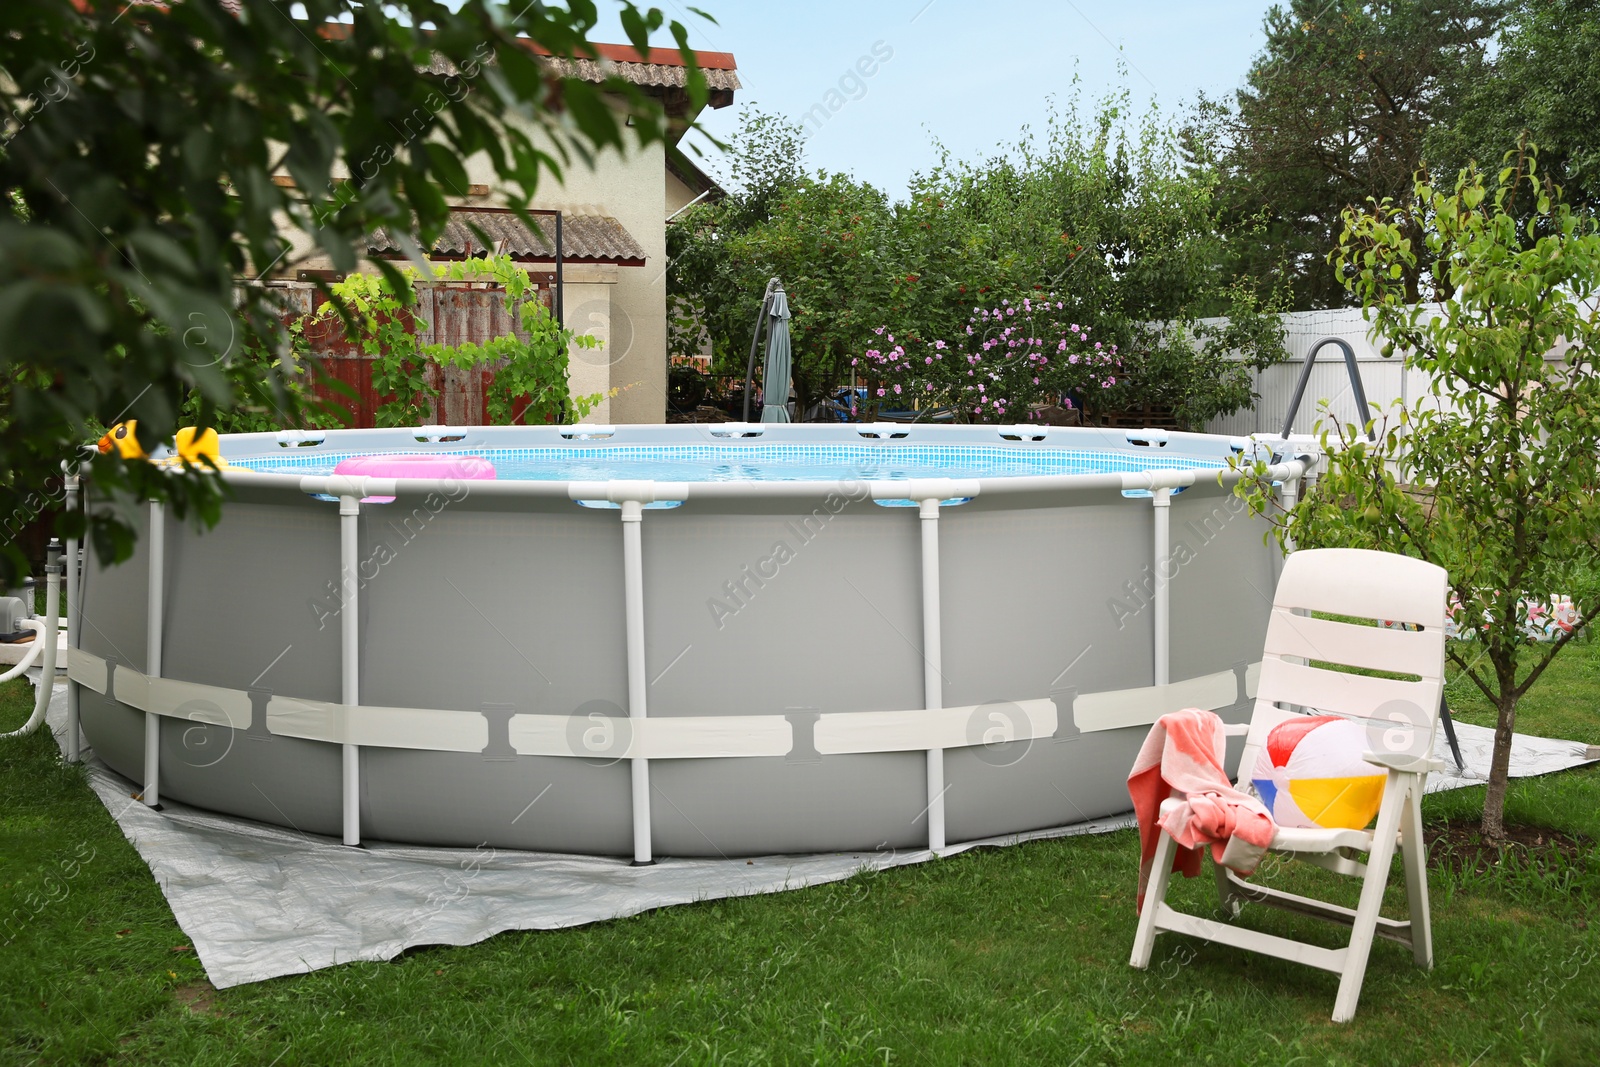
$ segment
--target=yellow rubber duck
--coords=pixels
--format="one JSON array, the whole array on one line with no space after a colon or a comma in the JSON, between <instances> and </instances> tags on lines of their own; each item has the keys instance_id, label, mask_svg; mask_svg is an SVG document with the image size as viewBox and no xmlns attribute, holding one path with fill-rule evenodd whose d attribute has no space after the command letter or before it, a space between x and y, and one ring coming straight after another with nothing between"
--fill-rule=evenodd
<instances>
[{"instance_id":1,"label":"yellow rubber duck","mask_svg":"<svg viewBox=\"0 0 1600 1067\"><path fill-rule=\"evenodd\" d=\"M181 465L203 469L223 469L229 465L220 455L220 440L215 430L210 428L201 431L194 427L181 427L174 437L174 455L163 458L159 463L175 466ZM115 424L99 441L97 445L100 454L108 454L114 450L125 459L149 459L136 438L136 419Z\"/></svg>"},{"instance_id":2,"label":"yellow rubber duck","mask_svg":"<svg viewBox=\"0 0 1600 1067\"><path fill-rule=\"evenodd\" d=\"M175 435L175 448L178 458L186 465L199 468L213 467L220 470L229 464L221 457L219 436L212 427L201 431L194 427L181 427Z\"/></svg>"},{"instance_id":3,"label":"yellow rubber duck","mask_svg":"<svg viewBox=\"0 0 1600 1067\"><path fill-rule=\"evenodd\" d=\"M115 450L125 459L135 459L148 458L136 438L136 419L114 424L99 440L97 444L98 451L102 454L108 454Z\"/></svg>"}]
</instances>

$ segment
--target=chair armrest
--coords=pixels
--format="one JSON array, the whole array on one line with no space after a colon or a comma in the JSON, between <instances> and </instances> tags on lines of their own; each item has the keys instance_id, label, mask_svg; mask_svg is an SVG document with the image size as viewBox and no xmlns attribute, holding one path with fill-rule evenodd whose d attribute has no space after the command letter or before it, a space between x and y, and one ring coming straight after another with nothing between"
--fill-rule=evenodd
<instances>
[{"instance_id":1,"label":"chair armrest","mask_svg":"<svg viewBox=\"0 0 1600 1067\"><path fill-rule=\"evenodd\" d=\"M1423 757L1405 753L1380 753L1368 751L1362 754L1362 759L1367 762L1396 771L1414 773L1442 772L1449 766L1442 761L1429 757Z\"/></svg>"},{"instance_id":2,"label":"chair armrest","mask_svg":"<svg viewBox=\"0 0 1600 1067\"><path fill-rule=\"evenodd\" d=\"M1233 724L1223 723L1225 736L1244 736L1248 734L1250 727L1250 723Z\"/></svg>"}]
</instances>

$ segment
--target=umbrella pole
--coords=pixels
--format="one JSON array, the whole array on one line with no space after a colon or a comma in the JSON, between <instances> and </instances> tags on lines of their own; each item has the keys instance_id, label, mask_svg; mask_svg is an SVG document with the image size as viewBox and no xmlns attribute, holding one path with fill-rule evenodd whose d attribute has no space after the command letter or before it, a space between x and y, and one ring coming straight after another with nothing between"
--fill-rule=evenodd
<instances>
[{"instance_id":1,"label":"umbrella pole","mask_svg":"<svg viewBox=\"0 0 1600 1067\"><path fill-rule=\"evenodd\" d=\"M743 422L748 423L750 419L750 396L753 385L754 362L759 345L762 327L768 317L773 290L779 283L777 278L772 278L769 282L763 296L761 307L753 334L752 341L747 362L747 372L744 384L743 401Z\"/></svg>"}]
</instances>

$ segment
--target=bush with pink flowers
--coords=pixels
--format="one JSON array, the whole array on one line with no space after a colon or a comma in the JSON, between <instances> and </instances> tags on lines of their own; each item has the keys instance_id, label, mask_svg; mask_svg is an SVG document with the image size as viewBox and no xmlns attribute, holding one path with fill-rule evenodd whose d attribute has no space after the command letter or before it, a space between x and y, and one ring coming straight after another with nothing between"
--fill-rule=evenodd
<instances>
[{"instance_id":1,"label":"bush with pink flowers","mask_svg":"<svg viewBox=\"0 0 1600 1067\"><path fill-rule=\"evenodd\" d=\"M1073 396L1080 399L1116 385L1122 366L1116 345L1092 340L1090 327L1070 320L1064 303L1051 294L1034 293L1014 302L1006 298L994 307L974 307L963 333L952 341L899 338L883 325L871 332L880 340L851 362L860 378L868 382L869 401L884 409L949 407L960 421L987 422L1026 419L1031 406L1043 403L1074 404Z\"/></svg>"}]
</instances>

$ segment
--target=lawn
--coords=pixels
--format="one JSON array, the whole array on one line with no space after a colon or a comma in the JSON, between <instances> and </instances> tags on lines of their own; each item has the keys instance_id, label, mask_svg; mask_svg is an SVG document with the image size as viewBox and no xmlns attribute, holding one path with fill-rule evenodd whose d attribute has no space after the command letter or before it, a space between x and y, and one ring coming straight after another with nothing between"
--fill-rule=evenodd
<instances>
[{"instance_id":1,"label":"lawn","mask_svg":"<svg viewBox=\"0 0 1600 1067\"><path fill-rule=\"evenodd\" d=\"M64 767L44 735L0 747L0 1063L413 1064L420 1063L710 1063L1367 1064L1600 1063L1600 926L1590 924L1600 886L1592 839L1582 862L1535 870L1514 862L1484 875L1431 873L1437 968L1420 972L1404 947L1381 941L1375 946L1355 1023L1329 1022L1337 976L1164 934L1149 972L1129 969L1137 843L1133 831L984 851L780 895L676 907L634 918L557 932L504 934L472 947L415 950L392 962L355 965L214 992L147 870L75 768ZM1571 648L1526 699L1519 727L1528 732L1600 742L1600 642ZM1514 784L1507 819L1600 839L1600 774L1587 770ZM1481 789L1426 799L1429 824L1472 818L1481 808ZM18 681L0 689L0 729L21 723L31 691ZM1278 886L1325 887L1338 879L1274 865L1257 874ZM1449 690L1465 721L1492 724L1487 706L1458 682ZM1308 928L1293 916L1253 911L1243 920L1285 933ZM1209 877L1178 885L1175 902L1194 907L1211 887Z\"/></svg>"}]
</instances>

